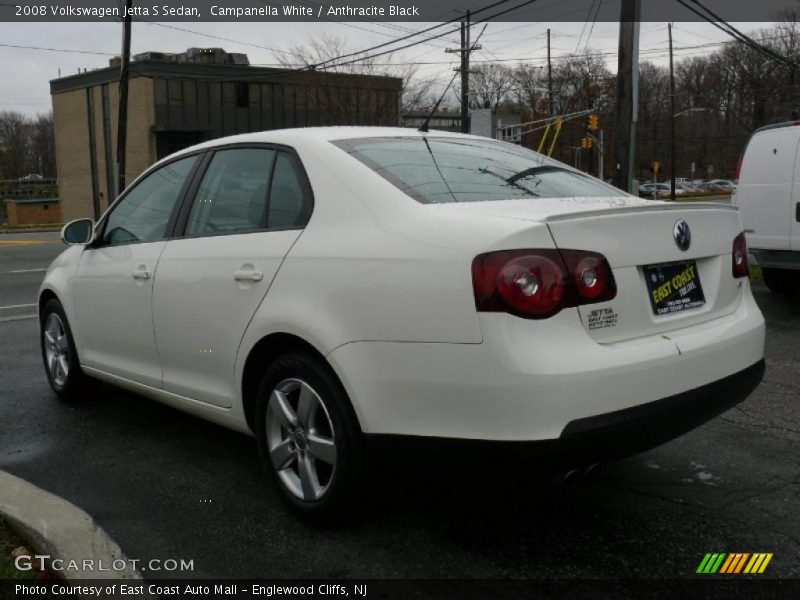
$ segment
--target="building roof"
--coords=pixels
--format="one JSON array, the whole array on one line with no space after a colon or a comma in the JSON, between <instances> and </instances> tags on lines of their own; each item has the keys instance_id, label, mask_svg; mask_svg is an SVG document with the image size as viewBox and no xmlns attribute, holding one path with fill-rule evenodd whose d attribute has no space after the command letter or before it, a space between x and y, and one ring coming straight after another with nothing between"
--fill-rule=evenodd
<instances>
[{"instance_id":1,"label":"building roof","mask_svg":"<svg viewBox=\"0 0 800 600\"><path fill-rule=\"evenodd\" d=\"M302 77L317 77L329 79L340 79L353 83L357 81L361 85L400 90L402 86L402 78L378 75L369 75L302 70L290 70L281 68L257 67L246 65L189 63L180 63L144 60L131 62L129 68L130 77L152 77L178 79L192 79L216 81L274 82L296 79ZM51 80L50 85L51 94L90 87L119 81L119 67L106 67Z\"/></svg>"}]
</instances>

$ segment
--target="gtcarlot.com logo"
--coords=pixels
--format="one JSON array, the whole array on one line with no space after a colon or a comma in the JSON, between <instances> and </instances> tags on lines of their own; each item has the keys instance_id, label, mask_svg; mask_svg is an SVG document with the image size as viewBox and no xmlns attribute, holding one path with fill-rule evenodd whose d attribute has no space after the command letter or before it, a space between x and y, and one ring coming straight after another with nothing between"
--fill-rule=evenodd
<instances>
[{"instance_id":1,"label":"gtcarlot.com logo","mask_svg":"<svg viewBox=\"0 0 800 600\"><path fill-rule=\"evenodd\" d=\"M700 564L697 568L696 573L701 574L761 574L765 572L767 566L773 557L773 553L706 553Z\"/></svg>"}]
</instances>

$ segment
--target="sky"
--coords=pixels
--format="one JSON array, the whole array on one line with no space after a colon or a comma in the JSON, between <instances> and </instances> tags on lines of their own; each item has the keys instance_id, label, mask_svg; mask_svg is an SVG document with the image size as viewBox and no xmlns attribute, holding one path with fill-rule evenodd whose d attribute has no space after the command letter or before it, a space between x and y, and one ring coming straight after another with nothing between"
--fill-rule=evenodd
<instances>
[{"instance_id":1,"label":"sky","mask_svg":"<svg viewBox=\"0 0 800 600\"><path fill-rule=\"evenodd\" d=\"M0 23L0 111L13 110L31 115L50 111L49 81L58 77L107 66L109 58L120 52L122 25L117 23ZM355 22L351 23L229 23L224 22L158 23L134 22L132 33L132 54L146 51L179 52L191 47L221 47L230 52L245 52L253 65L276 65L279 52L325 34L347 39L347 48L353 51L369 47L426 27L424 23ZM546 29L551 28L551 48L553 59L587 48L602 55L611 70L616 71L616 49L618 41L618 23L600 22L594 24L582 22L528 23L501 22L488 24L479 42L484 47L471 56L474 61L501 60L509 66L519 62L546 65ZM458 47L460 34L455 33L399 52L390 57L393 62L420 62L417 73L422 77L436 77L444 85L450 79L457 55L445 53L445 47ZM673 26L675 58L706 54L731 38L710 23L682 22ZM666 23L641 23L640 59L668 65L668 36ZM766 25L757 23L734 23L739 28L748 33ZM474 36L482 31L483 25L476 25Z\"/></svg>"}]
</instances>

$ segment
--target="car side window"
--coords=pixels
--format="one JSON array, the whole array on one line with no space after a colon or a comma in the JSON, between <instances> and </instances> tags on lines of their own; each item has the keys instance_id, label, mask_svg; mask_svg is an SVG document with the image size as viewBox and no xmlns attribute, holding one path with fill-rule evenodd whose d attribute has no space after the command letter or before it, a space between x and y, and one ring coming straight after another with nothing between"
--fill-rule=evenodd
<instances>
[{"instance_id":1,"label":"car side window","mask_svg":"<svg viewBox=\"0 0 800 600\"><path fill-rule=\"evenodd\" d=\"M310 199L304 184L304 175L296 158L287 152L279 152L276 160L270 192L269 203L267 214L267 225L269 229L283 229L305 226L310 216L311 206Z\"/></svg>"},{"instance_id":2,"label":"car side window","mask_svg":"<svg viewBox=\"0 0 800 600\"><path fill-rule=\"evenodd\" d=\"M147 176L125 195L113 209L106 220L101 241L103 245L118 245L164 240L171 215L180 196L181 191L197 160L197 156L191 156L167 164Z\"/></svg>"},{"instance_id":3,"label":"car side window","mask_svg":"<svg viewBox=\"0 0 800 600\"><path fill-rule=\"evenodd\" d=\"M240 148L216 151L201 181L187 221L186 235L208 235L246 233L266 228L267 195L276 151L262 148Z\"/></svg>"}]
</instances>

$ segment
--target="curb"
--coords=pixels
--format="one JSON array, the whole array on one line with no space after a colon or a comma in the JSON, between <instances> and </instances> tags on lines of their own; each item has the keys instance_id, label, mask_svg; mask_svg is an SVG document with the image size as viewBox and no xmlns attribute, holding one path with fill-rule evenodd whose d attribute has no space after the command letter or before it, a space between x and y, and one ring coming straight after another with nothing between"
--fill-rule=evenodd
<instances>
[{"instance_id":1,"label":"curb","mask_svg":"<svg viewBox=\"0 0 800 600\"><path fill-rule=\"evenodd\" d=\"M0 515L39 552L64 562L65 568L56 572L61 577L68 581L112 579L142 580L141 576L130 564L121 549L87 513L68 502L5 471L0 471ZM97 566L102 562L102 570L85 570L83 561L92 559ZM127 563L123 570L111 570L112 563L122 560ZM65 567L71 560L78 564L76 571Z\"/></svg>"},{"instance_id":2,"label":"curb","mask_svg":"<svg viewBox=\"0 0 800 600\"><path fill-rule=\"evenodd\" d=\"M0 228L0 235L11 235L15 234L36 233L56 232L60 232L63 226L60 226L56 228L48 227L41 227L18 229L4 229Z\"/></svg>"}]
</instances>

